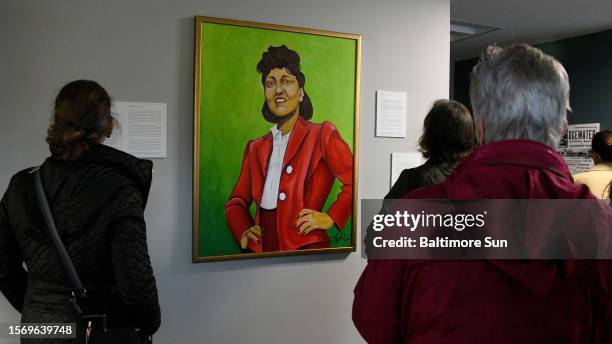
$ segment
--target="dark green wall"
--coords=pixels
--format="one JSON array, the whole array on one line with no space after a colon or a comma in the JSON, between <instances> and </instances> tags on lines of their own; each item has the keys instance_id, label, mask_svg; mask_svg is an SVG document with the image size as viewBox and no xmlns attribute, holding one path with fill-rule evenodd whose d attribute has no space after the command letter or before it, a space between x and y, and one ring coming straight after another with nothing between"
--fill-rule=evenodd
<instances>
[{"instance_id":1,"label":"dark green wall","mask_svg":"<svg viewBox=\"0 0 612 344\"><path fill-rule=\"evenodd\" d=\"M570 103L573 111L568 115L568 122L572 124L601 122L601 129L612 129L612 29L598 33L536 45L546 53L555 57L563 64L569 75L571 88ZM455 62L454 81L454 99L459 101L469 106L469 75L473 67L479 59L474 58Z\"/></svg>"}]
</instances>

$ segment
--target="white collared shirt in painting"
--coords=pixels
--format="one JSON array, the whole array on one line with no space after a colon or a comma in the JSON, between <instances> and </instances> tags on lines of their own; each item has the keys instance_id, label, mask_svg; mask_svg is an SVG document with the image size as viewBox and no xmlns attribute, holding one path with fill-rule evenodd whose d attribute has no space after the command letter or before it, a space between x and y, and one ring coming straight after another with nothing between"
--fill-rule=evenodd
<instances>
[{"instance_id":1,"label":"white collared shirt in painting","mask_svg":"<svg viewBox=\"0 0 612 344\"><path fill-rule=\"evenodd\" d=\"M271 210L276 208L278 199L284 200L287 196L283 193L279 194L279 188L280 180L283 168L283 162L285 153L291 133L291 131L284 136L275 126L270 129L273 139L273 147L268 166L260 208Z\"/></svg>"}]
</instances>

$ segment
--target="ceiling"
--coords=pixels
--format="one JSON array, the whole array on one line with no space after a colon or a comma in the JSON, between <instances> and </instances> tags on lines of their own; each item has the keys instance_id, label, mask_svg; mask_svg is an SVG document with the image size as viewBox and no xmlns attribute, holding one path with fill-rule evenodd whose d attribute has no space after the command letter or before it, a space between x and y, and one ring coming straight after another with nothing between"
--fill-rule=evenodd
<instances>
[{"instance_id":1,"label":"ceiling","mask_svg":"<svg viewBox=\"0 0 612 344\"><path fill-rule=\"evenodd\" d=\"M501 28L497 30L451 43L451 60L456 61L478 56L484 47L493 43L503 44L513 42L526 42L532 44L538 44L600 31L612 28L612 0L606 0L476 0L450 0L451 20L485 25Z\"/></svg>"}]
</instances>

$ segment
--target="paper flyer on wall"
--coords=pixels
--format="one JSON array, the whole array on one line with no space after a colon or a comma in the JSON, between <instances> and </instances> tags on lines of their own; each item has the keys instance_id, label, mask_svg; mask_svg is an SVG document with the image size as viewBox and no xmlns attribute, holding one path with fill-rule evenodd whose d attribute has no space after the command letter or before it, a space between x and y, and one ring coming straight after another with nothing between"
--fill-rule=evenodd
<instances>
[{"instance_id":1,"label":"paper flyer on wall","mask_svg":"<svg viewBox=\"0 0 612 344\"><path fill-rule=\"evenodd\" d=\"M118 102L112 102L111 112L115 120L113 132L111 137L106 140L104 144L141 158L165 158L167 155L167 103Z\"/></svg>"},{"instance_id":2,"label":"paper flyer on wall","mask_svg":"<svg viewBox=\"0 0 612 344\"><path fill-rule=\"evenodd\" d=\"M420 152L408 152L404 153L394 152L391 155L391 175L390 186L392 187L395 183L403 170L413 168L423 164L425 160Z\"/></svg>"},{"instance_id":3,"label":"paper flyer on wall","mask_svg":"<svg viewBox=\"0 0 612 344\"><path fill-rule=\"evenodd\" d=\"M588 123L586 124L575 124L569 125L560 142L557 148L557 150L567 163L571 173L574 174L585 171L593 167L593 162L590 155L590 151L593 137L600 129L600 123Z\"/></svg>"},{"instance_id":4,"label":"paper flyer on wall","mask_svg":"<svg viewBox=\"0 0 612 344\"><path fill-rule=\"evenodd\" d=\"M376 137L406 137L407 105L407 92L395 92L378 90L376 93Z\"/></svg>"}]
</instances>

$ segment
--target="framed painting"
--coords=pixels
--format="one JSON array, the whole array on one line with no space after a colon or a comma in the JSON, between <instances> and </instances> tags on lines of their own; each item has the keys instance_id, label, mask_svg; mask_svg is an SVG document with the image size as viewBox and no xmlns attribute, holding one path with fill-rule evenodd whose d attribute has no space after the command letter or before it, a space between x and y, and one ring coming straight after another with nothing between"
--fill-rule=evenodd
<instances>
[{"instance_id":1,"label":"framed painting","mask_svg":"<svg viewBox=\"0 0 612 344\"><path fill-rule=\"evenodd\" d=\"M195 22L193 232L193 262L291 255L355 251L356 236L354 219L357 203L360 71L361 39L359 35L217 18L197 16Z\"/></svg>"}]
</instances>

